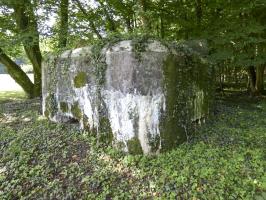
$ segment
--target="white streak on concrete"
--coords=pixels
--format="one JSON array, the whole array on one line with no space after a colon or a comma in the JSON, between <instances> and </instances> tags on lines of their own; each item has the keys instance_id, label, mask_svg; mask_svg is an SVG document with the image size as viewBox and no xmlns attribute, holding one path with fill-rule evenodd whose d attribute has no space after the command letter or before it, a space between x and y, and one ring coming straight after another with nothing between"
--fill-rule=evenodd
<instances>
[{"instance_id":1,"label":"white streak on concrete","mask_svg":"<svg viewBox=\"0 0 266 200\"><path fill-rule=\"evenodd\" d=\"M160 132L159 128L160 122L160 117L161 113L165 107L165 98L163 94L159 94L151 96L146 96L135 94L123 93L119 91L108 91L103 91L104 100L108 110L109 118L112 130L116 137L116 140L125 143L129 140L136 136L139 138L142 147L143 153L149 153L151 148L149 144L151 138L155 138L156 136L160 136Z\"/></svg>"},{"instance_id":2,"label":"white streak on concrete","mask_svg":"<svg viewBox=\"0 0 266 200\"><path fill-rule=\"evenodd\" d=\"M99 124L99 117L98 112L97 105L93 105L92 97L96 97L96 88L88 88L88 84L84 87L80 88L76 88L74 89L75 93L75 99L79 104L79 106L82 112L85 112L82 114L85 114L88 119L88 122L91 130L94 129L98 130ZM83 128L83 121L80 124L82 129Z\"/></svg>"}]
</instances>

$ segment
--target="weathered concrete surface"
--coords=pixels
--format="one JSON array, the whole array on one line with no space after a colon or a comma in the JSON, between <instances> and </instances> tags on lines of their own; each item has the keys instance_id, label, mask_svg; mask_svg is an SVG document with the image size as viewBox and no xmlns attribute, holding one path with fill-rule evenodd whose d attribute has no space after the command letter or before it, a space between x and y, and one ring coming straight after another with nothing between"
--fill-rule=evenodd
<instances>
[{"instance_id":1,"label":"weathered concrete surface","mask_svg":"<svg viewBox=\"0 0 266 200\"><path fill-rule=\"evenodd\" d=\"M96 133L99 140L106 140L121 149L132 154L143 153L147 154L160 152L176 146L187 139L192 121L204 119L208 115L213 93L211 71L204 57L204 44L194 42L181 45L167 47L157 41L148 41L144 43L138 43L128 40L103 48L99 54L91 47L87 47L65 52L58 56L50 56L43 62L43 114L52 120L58 122L65 122L73 118L79 120L81 128L87 128Z\"/></svg>"}]
</instances>

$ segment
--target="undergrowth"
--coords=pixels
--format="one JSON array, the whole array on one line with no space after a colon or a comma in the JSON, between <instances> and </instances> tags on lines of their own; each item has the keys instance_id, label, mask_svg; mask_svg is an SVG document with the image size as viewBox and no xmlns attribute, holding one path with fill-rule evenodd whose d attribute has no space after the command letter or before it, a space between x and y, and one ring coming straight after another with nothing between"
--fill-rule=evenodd
<instances>
[{"instance_id":1,"label":"undergrowth","mask_svg":"<svg viewBox=\"0 0 266 200\"><path fill-rule=\"evenodd\" d=\"M155 156L135 156L127 155L103 144L97 144L95 138L87 132L79 131L75 124L54 124L41 117L38 110L38 101L23 101L17 102L15 107L7 103L1 104L0 123L0 199L209 199L266 199L266 177L265 173L266 161L265 147L266 143L266 100L253 101L245 97L243 99L235 98L231 102L226 98L218 101L215 116L199 129L193 141L178 146L175 150Z\"/></svg>"}]
</instances>

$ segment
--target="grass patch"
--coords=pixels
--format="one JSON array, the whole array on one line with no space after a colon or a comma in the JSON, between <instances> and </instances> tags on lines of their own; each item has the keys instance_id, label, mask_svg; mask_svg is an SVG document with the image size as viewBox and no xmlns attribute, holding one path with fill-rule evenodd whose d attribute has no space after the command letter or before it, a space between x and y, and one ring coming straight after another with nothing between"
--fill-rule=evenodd
<instances>
[{"instance_id":1,"label":"grass patch","mask_svg":"<svg viewBox=\"0 0 266 200\"><path fill-rule=\"evenodd\" d=\"M266 160L265 150L266 142L266 101L262 99L253 100L246 97L236 98L224 98L219 101L214 118L205 124L193 140L178 147L174 150L157 156L126 155L110 147L102 145L97 145L96 140L89 132L81 131L73 125L54 124L40 116L38 110L38 102L29 102L30 107L25 107L29 101L18 102L15 110L11 107L0 114L0 199L257 199L263 199L266 194L266 178L265 174ZM8 108L8 103L0 106Z\"/></svg>"},{"instance_id":2,"label":"grass patch","mask_svg":"<svg viewBox=\"0 0 266 200\"><path fill-rule=\"evenodd\" d=\"M25 93L26 92L20 91L0 91L0 103L6 103L14 101L23 100L25 100L27 97Z\"/></svg>"}]
</instances>

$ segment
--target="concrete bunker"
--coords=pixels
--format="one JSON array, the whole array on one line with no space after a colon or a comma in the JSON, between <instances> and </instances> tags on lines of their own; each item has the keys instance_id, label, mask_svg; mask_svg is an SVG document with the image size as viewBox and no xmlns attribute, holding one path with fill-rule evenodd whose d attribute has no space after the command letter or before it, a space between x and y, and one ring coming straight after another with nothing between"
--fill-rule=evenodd
<instances>
[{"instance_id":1,"label":"concrete bunker","mask_svg":"<svg viewBox=\"0 0 266 200\"><path fill-rule=\"evenodd\" d=\"M213 70L205 58L207 52L205 44L199 41L165 45L158 41L150 40L139 43L132 40L127 40L108 45L103 48L87 47L66 51L57 56L51 55L46 58L43 63L43 82L42 86L43 100L43 114L51 120L57 122L65 122L73 118L78 120L82 129L86 128L97 134L97 138L111 143L122 150L134 154L150 154L165 151L172 148L185 141L190 133L189 129L193 121L205 119L209 114L213 96Z\"/></svg>"}]
</instances>

